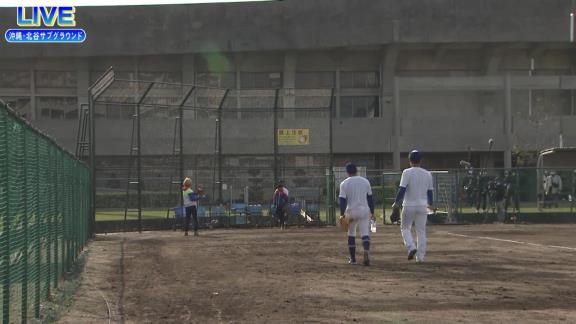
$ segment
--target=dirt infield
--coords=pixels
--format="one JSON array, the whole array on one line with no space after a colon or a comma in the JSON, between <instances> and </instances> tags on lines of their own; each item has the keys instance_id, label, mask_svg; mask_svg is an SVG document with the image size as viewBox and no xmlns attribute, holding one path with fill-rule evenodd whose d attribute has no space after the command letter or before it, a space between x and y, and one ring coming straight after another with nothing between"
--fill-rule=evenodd
<instances>
[{"instance_id":1,"label":"dirt infield","mask_svg":"<svg viewBox=\"0 0 576 324\"><path fill-rule=\"evenodd\" d=\"M62 318L63 323L177 323L292 323L296 322L327 323L361 322L394 323L576 323L576 225L480 225L476 226L429 226L429 250L427 263L417 264L406 260L398 227L388 226L380 228L373 238L373 265L369 267L346 265L347 245L345 235L336 228L290 229L282 232L276 229L204 231L199 237L184 237L181 232L159 232L101 235L89 246L89 256L81 287L70 312Z\"/></svg>"}]
</instances>

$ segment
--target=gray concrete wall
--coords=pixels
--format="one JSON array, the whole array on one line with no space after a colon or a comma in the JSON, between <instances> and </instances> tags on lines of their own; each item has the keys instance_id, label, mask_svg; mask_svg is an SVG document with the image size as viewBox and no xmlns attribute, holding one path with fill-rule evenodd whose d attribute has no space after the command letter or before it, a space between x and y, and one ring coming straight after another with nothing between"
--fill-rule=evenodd
<instances>
[{"instance_id":1,"label":"gray concrete wall","mask_svg":"<svg viewBox=\"0 0 576 324\"><path fill-rule=\"evenodd\" d=\"M514 127L513 144L524 150L540 150L544 148L556 147L560 145L560 134L562 134L564 147L572 147L576 146L576 118L573 116L557 116L543 120L525 119L519 119L515 120Z\"/></svg>"},{"instance_id":2,"label":"gray concrete wall","mask_svg":"<svg viewBox=\"0 0 576 324\"><path fill-rule=\"evenodd\" d=\"M498 151L515 147L524 150L539 150L546 147L559 145L559 134L563 136L564 146L576 146L576 117L571 114L570 90L550 90L547 97L533 96L532 115L527 115L527 90L518 90L512 99L512 119L511 142L507 143L504 125L505 98L502 90L498 90L502 85L502 77L497 77L486 81L484 86L493 85L493 90L400 91L400 152L417 148L431 152L465 152L469 146L478 151L487 149L487 138L495 139L494 149ZM382 118L335 118L334 123L334 153L360 153L393 152L393 129L390 107L386 106ZM230 154L271 154L273 150L273 119L269 117L249 119L223 119L223 152ZM328 137L329 127L327 118L296 118L289 113L278 121L278 128L311 128L310 146L281 146L279 153L327 153L329 148ZM97 119L98 155L128 155L132 122L128 120L113 120ZM153 119L142 119L143 154L172 154L174 119ZM194 154L213 154L215 141L215 119L192 119L188 117L184 119L185 151ZM40 119L33 123L70 150L75 150L77 121L72 120L52 120ZM569 86L572 79L547 77L536 80L534 84ZM455 82L454 86L464 86L467 82ZM425 79L416 79L417 83Z\"/></svg>"},{"instance_id":3,"label":"gray concrete wall","mask_svg":"<svg viewBox=\"0 0 576 324\"><path fill-rule=\"evenodd\" d=\"M83 45L10 45L0 42L0 71L27 73L31 81L19 87L0 85L0 97L22 97L30 101L25 106L27 118L71 150L75 149L77 120L48 120L39 110L45 97L76 98L79 104L87 101L87 87L110 65L123 77L169 79L175 82L195 83L199 72L235 72L236 88L243 88L242 73L262 72L278 74L284 88L296 87L299 72L328 72L334 74L334 152L344 154L383 154L405 152L415 148L431 152L464 152L470 147L476 151L487 150L487 138L495 138L495 150L502 152L513 149L534 150L556 145L562 133L565 145L576 145L576 114L573 94L568 90L576 81L558 76L574 74L574 48L568 41L568 16L574 0L428 0L287 0L282 2L100 8L78 8L78 25L88 31L88 42ZM229 154L272 154L273 120L268 117L253 119L223 118L223 152ZM300 118L291 110L279 122L279 128L311 128L311 143L307 146L281 146L278 152L290 154L320 154L328 152L328 118ZM98 120L98 155L128 155L130 146L131 120ZM210 155L214 153L215 128L213 119L194 119L192 111L186 111L184 152ZM143 154L170 154L172 150L174 119L143 120ZM528 116L528 89L514 90L509 111L503 91L505 84L503 74L519 76L544 75L552 77L537 80L534 88L555 87L562 89L545 95L533 94L533 113ZM363 118L341 118L342 102L345 96L379 96L381 117ZM371 88L352 88L342 85L344 72L379 72L380 84ZM76 77L76 85L68 87L42 86L35 78L44 71L71 73ZM395 99L394 77L411 77L403 86L428 84L431 89L450 88L442 91L402 90ZM15 9L1 8L0 13L0 30L15 26ZM491 76L482 89L467 89L479 84L477 80L456 77ZM296 107L298 99L283 100L284 107ZM157 92L154 96L169 96L169 92ZM433 80L429 77L454 77Z\"/></svg>"},{"instance_id":4,"label":"gray concrete wall","mask_svg":"<svg viewBox=\"0 0 576 324\"><path fill-rule=\"evenodd\" d=\"M385 130L380 119L336 119L334 123L334 153L357 153L390 152L389 140L390 130ZM260 119L244 120L225 120L222 127L223 135L223 153L228 154L273 154L273 119ZM129 155L132 122L127 120L97 120L97 155ZM310 128L310 144L301 146L279 146L279 153L285 154L329 153L329 127L327 119L295 119L281 118L278 127L291 128ZM174 120L141 120L142 134L142 154L167 155L172 154ZM213 154L215 141L215 120L196 120L184 119L184 150L186 154ZM71 134L71 130L76 129L77 123L73 121L59 120L46 120L37 124L70 151L74 151L76 139Z\"/></svg>"},{"instance_id":5,"label":"gray concrete wall","mask_svg":"<svg viewBox=\"0 0 576 324\"><path fill-rule=\"evenodd\" d=\"M77 25L87 31L87 41L82 45L32 45L14 46L0 41L0 57L83 56L171 54L182 53L310 49L406 43L506 42L563 42L568 40L568 18L573 5L570 0L461 0L457 1L435 0L288 0L276 2L224 4L117 7L77 7ZM15 8L1 8L0 13L0 31L16 26Z\"/></svg>"}]
</instances>

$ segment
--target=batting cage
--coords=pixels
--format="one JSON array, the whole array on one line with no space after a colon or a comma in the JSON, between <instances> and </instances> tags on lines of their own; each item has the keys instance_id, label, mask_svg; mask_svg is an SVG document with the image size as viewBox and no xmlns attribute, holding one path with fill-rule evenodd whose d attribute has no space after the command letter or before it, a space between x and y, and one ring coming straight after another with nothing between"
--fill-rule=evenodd
<instances>
[{"instance_id":1,"label":"batting cage","mask_svg":"<svg viewBox=\"0 0 576 324\"><path fill-rule=\"evenodd\" d=\"M190 177L193 190L201 193L198 209L200 226L208 227L229 226L274 226L277 222L272 194L279 183L288 189L290 200L286 209L288 225L318 225L335 222L327 207L328 184L327 177L332 171L332 121L333 89L225 89L148 81L123 79L111 68L90 89L90 106L83 110L79 129L78 152L85 159L91 159L94 166L96 220L112 230L141 230L147 226L155 228L178 227L182 216L182 180Z\"/></svg>"},{"instance_id":2,"label":"batting cage","mask_svg":"<svg viewBox=\"0 0 576 324\"><path fill-rule=\"evenodd\" d=\"M1 309L0 313L3 323L24 323L40 317L41 303L50 298L63 275L70 270L88 240L92 225L90 221L91 178L88 167L49 138L31 126L0 101L0 170L2 181L0 185L0 290Z\"/></svg>"}]
</instances>

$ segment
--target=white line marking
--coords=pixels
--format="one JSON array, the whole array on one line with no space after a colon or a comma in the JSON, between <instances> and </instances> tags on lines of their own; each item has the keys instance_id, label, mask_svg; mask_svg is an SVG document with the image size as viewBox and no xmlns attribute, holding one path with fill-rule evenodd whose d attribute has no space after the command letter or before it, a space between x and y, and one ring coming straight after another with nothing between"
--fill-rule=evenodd
<instances>
[{"instance_id":1,"label":"white line marking","mask_svg":"<svg viewBox=\"0 0 576 324\"><path fill-rule=\"evenodd\" d=\"M462 234L458 234L449 232L442 232L449 235L450 235L469 238L489 240L496 241L511 243L524 245L540 247L558 249L573 251L576 251L576 248L572 247L561 246L551 245L547 245L535 243L519 241L505 239L501 239L492 237L480 236L474 236Z\"/></svg>"}]
</instances>

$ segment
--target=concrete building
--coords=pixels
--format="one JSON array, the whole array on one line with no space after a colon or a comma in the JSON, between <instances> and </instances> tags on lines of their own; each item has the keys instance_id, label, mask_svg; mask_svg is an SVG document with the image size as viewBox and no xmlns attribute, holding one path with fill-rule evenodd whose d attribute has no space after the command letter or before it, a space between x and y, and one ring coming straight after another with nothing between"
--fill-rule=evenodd
<instances>
[{"instance_id":1,"label":"concrete building","mask_svg":"<svg viewBox=\"0 0 576 324\"><path fill-rule=\"evenodd\" d=\"M561 135L565 145L576 146L576 110L573 90L576 86L574 45L569 41L569 15L576 6L574 0L429 0L287 0L278 2L124 7L77 7L77 26L86 29L88 37L83 45L40 45L0 43L0 98L8 102L24 116L73 151L75 146L79 104L87 102L88 87L111 65L122 78L204 85L234 89L334 88L334 149L336 165L351 159L371 169L398 169L405 164L404 154L415 147L426 153L428 167L438 169L458 167L458 160L472 158L476 163L486 157L489 137L496 141L488 165L499 167L515 165L515 151L537 152L543 148L557 145ZM269 117L241 114L224 127L224 152L229 166L266 167L271 153ZM285 165L321 169L327 165L328 139L328 114L313 115L293 113L285 115L280 126L310 129L310 145L280 148ZM98 152L104 165L121 165L129 150L132 111L109 106L99 115ZM185 127L193 133L194 140L186 143L186 151L195 161L191 167L212 167L214 126L195 114L186 114ZM149 157L171 154L173 119L150 124L148 133L161 138L145 152ZM1 8L0 30L16 27L15 8Z\"/></svg>"}]
</instances>

